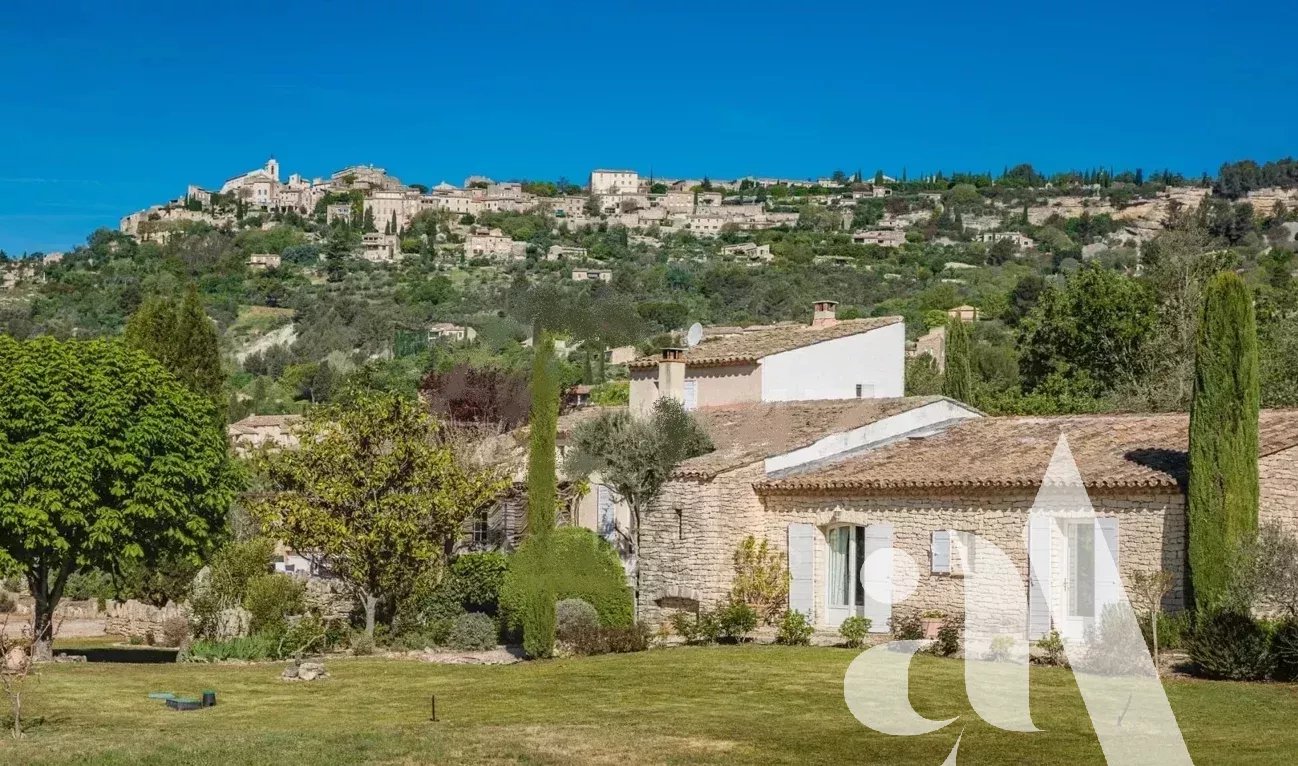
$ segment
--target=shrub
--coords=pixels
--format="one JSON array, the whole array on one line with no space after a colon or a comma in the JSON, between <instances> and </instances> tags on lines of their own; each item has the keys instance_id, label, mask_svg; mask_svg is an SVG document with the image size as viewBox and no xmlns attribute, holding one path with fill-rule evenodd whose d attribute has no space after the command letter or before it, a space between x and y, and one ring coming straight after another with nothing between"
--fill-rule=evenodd
<instances>
[{"instance_id":1,"label":"shrub","mask_svg":"<svg viewBox=\"0 0 1298 766\"><path fill-rule=\"evenodd\" d=\"M496 647L498 633L496 624L488 615L481 613L467 613L455 618L447 639L447 644L452 648L463 651L492 649Z\"/></svg>"},{"instance_id":2,"label":"shrub","mask_svg":"<svg viewBox=\"0 0 1298 766\"><path fill-rule=\"evenodd\" d=\"M206 577L196 579L192 587L190 602L195 635L208 638L216 628L220 612L231 607L242 605L250 581L269 572L275 543L266 539L259 538L249 541L232 543L218 551L211 558Z\"/></svg>"},{"instance_id":3,"label":"shrub","mask_svg":"<svg viewBox=\"0 0 1298 766\"><path fill-rule=\"evenodd\" d=\"M715 643L720 636L720 627L715 613L705 610L694 613L684 611L676 612L671 619L673 628L687 643L696 644L708 644Z\"/></svg>"},{"instance_id":4,"label":"shrub","mask_svg":"<svg viewBox=\"0 0 1298 766\"><path fill-rule=\"evenodd\" d=\"M483 613L494 616L499 608L500 593L508 570L508 558L501 552L475 552L460 555L451 565L449 589L465 611Z\"/></svg>"},{"instance_id":5,"label":"shrub","mask_svg":"<svg viewBox=\"0 0 1298 766\"><path fill-rule=\"evenodd\" d=\"M278 642L277 658L299 657L305 654L329 650L338 637L335 631L315 614L306 614L290 623Z\"/></svg>"},{"instance_id":6,"label":"shrub","mask_svg":"<svg viewBox=\"0 0 1298 766\"><path fill-rule=\"evenodd\" d=\"M1275 629L1271 637L1271 654L1276 663L1275 673L1276 677L1281 680L1291 681L1298 680L1298 618L1290 617L1281 622Z\"/></svg>"},{"instance_id":7,"label":"shrub","mask_svg":"<svg viewBox=\"0 0 1298 766\"><path fill-rule=\"evenodd\" d=\"M1042 660L1046 665L1063 666L1066 660L1064 643L1059 632L1055 630L1039 640L1036 645L1043 652Z\"/></svg>"},{"instance_id":8,"label":"shrub","mask_svg":"<svg viewBox=\"0 0 1298 766\"><path fill-rule=\"evenodd\" d=\"M403 598L398 608L394 623L398 641L402 635L422 636L430 632L441 630L449 631L449 627L454 618L466 612L459 596L451 585L449 576L436 583L429 576L420 576L416 581L409 595Z\"/></svg>"},{"instance_id":9,"label":"shrub","mask_svg":"<svg viewBox=\"0 0 1298 766\"><path fill-rule=\"evenodd\" d=\"M1161 614L1157 620L1158 632L1158 646L1160 651L1183 648L1190 631L1189 612L1181 612L1174 614ZM1139 618L1141 632L1147 647L1153 652L1151 621L1148 615L1143 615Z\"/></svg>"},{"instance_id":10,"label":"shrub","mask_svg":"<svg viewBox=\"0 0 1298 766\"><path fill-rule=\"evenodd\" d=\"M1139 675L1149 672L1147 649L1134 613L1115 604L1106 605L1095 624L1088 629L1086 637L1086 670L1096 673L1114 675Z\"/></svg>"},{"instance_id":11,"label":"shrub","mask_svg":"<svg viewBox=\"0 0 1298 766\"><path fill-rule=\"evenodd\" d=\"M356 656L365 656L372 655L375 650L375 643L374 638L363 631L356 631L351 635L349 643L352 654Z\"/></svg>"},{"instance_id":12,"label":"shrub","mask_svg":"<svg viewBox=\"0 0 1298 766\"><path fill-rule=\"evenodd\" d=\"M634 605L625 570L617 553L609 543L591 531L580 527L559 527L549 535L553 560L564 564L549 575L555 600L579 598L594 606L602 626L631 626L634 616ZM540 567L522 565L537 554L529 537L512 556L500 592L500 607L506 627L513 631L521 628L525 595L538 586L529 582L529 572L542 571Z\"/></svg>"},{"instance_id":13,"label":"shrub","mask_svg":"<svg viewBox=\"0 0 1298 766\"><path fill-rule=\"evenodd\" d=\"M845 640L846 646L850 648L860 648L864 646L872 621L868 618L860 616L853 616L844 620L839 629L839 633Z\"/></svg>"},{"instance_id":14,"label":"shrub","mask_svg":"<svg viewBox=\"0 0 1298 766\"><path fill-rule=\"evenodd\" d=\"M255 634L247 637L240 637L223 640L199 640L192 643L186 656L189 661L204 662L237 660L248 661L263 661L275 659L279 642L278 637L267 634Z\"/></svg>"},{"instance_id":15,"label":"shrub","mask_svg":"<svg viewBox=\"0 0 1298 766\"><path fill-rule=\"evenodd\" d=\"M735 576L731 593L732 599L751 605L763 621L769 624L779 617L788 601L789 575L783 554L769 549L768 541L763 539L759 544L754 536L748 536L738 547L733 557Z\"/></svg>"},{"instance_id":16,"label":"shrub","mask_svg":"<svg viewBox=\"0 0 1298 766\"><path fill-rule=\"evenodd\" d=\"M190 634L190 627L188 619L183 616L174 616L164 620L161 627L163 645L170 647L182 647L189 642Z\"/></svg>"},{"instance_id":17,"label":"shrub","mask_svg":"<svg viewBox=\"0 0 1298 766\"><path fill-rule=\"evenodd\" d=\"M1007 635L997 635L992 638L984 659L995 662L1004 662L1010 660L1014 644L1014 637Z\"/></svg>"},{"instance_id":18,"label":"shrub","mask_svg":"<svg viewBox=\"0 0 1298 766\"><path fill-rule=\"evenodd\" d=\"M953 657L960 651L963 622L963 615L948 615L943 618L935 639L929 650L935 655L946 657Z\"/></svg>"},{"instance_id":19,"label":"shrub","mask_svg":"<svg viewBox=\"0 0 1298 766\"><path fill-rule=\"evenodd\" d=\"M250 614L250 629L252 633L264 632L283 632L288 616L302 613L304 609L305 584L292 576L281 574L265 574L254 578L247 584L243 605Z\"/></svg>"},{"instance_id":20,"label":"shrub","mask_svg":"<svg viewBox=\"0 0 1298 766\"><path fill-rule=\"evenodd\" d=\"M1267 635L1262 626L1249 615L1233 611L1219 611L1199 618L1190 643L1190 655L1203 674L1209 677L1233 680L1259 680L1268 676L1274 668L1274 659L1270 654Z\"/></svg>"},{"instance_id":21,"label":"shrub","mask_svg":"<svg viewBox=\"0 0 1298 766\"><path fill-rule=\"evenodd\" d=\"M560 639L565 640L575 632L581 629L599 626L598 614L592 605L578 598L570 598L559 601L556 605L556 634Z\"/></svg>"},{"instance_id":22,"label":"shrub","mask_svg":"<svg viewBox=\"0 0 1298 766\"><path fill-rule=\"evenodd\" d=\"M892 634L898 640L920 640L924 638L924 632L921 615L917 610L905 608L901 609L895 609L892 621Z\"/></svg>"},{"instance_id":23,"label":"shrub","mask_svg":"<svg viewBox=\"0 0 1298 766\"><path fill-rule=\"evenodd\" d=\"M9 613L15 611L17 606L15 598L9 592L0 591L0 613Z\"/></svg>"},{"instance_id":24,"label":"shrub","mask_svg":"<svg viewBox=\"0 0 1298 766\"><path fill-rule=\"evenodd\" d=\"M84 572L75 572L69 575L66 581L63 593L64 599L75 600L104 599L115 597L115 591L111 577L108 573L98 570L91 570Z\"/></svg>"},{"instance_id":25,"label":"shrub","mask_svg":"<svg viewBox=\"0 0 1298 766\"><path fill-rule=\"evenodd\" d=\"M718 629L719 639L736 643L743 641L750 632L757 627L758 614L749 604L735 601L719 609L716 613L716 621Z\"/></svg>"},{"instance_id":26,"label":"shrub","mask_svg":"<svg viewBox=\"0 0 1298 766\"><path fill-rule=\"evenodd\" d=\"M786 610L779 623L776 642L785 645L809 645L814 630L803 613L793 610Z\"/></svg>"},{"instance_id":27,"label":"shrub","mask_svg":"<svg viewBox=\"0 0 1298 766\"><path fill-rule=\"evenodd\" d=\"M585 625L578 628L567 641L575 653L583 655L592 655L606 653L623 653L645 651L649 646L650 634L647 626L641 623L626 627L605 627L597 625Z\"/></svg>"}]
</instances>

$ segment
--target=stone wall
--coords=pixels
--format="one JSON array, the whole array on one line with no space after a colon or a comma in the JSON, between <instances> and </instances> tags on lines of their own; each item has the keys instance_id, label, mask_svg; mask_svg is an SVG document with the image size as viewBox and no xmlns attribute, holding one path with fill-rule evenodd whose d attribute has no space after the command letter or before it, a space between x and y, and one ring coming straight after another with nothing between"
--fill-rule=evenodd
<instances>
[{"instance_id":1,"label":"stone wall","mask_svg":"<svg viewBox=\"0 0 1298 766\"><path fill-rule=\"evenodd\" d=\"M894 525L894 547L908 553L917 566L919 578L913 595L900 604L923 611L936 610L948 613L964 612L964 581L959 575L931 573L931 532L945 529L973 532L999 547L1026 578L1028 570L1026 531L1035 493L1028 489L998 491L853 497L773 495L767 498L765 534L773 546L786 551L789 523L812 523L819 531L814 549L814 622L824 625L828 548L824 534L835 524L868 525L885 521ZM1184 608L1185 552L1185 520L1183 495L1176 491L1133 490L1101 493L1091 490L1090 497L1096 516L1119 518L1119 572L1126 581L1136 572L1164 570L1173 573L1176 584L1162 604L1167 611ZM1063 535L1055 535L1052 558L1055 583L1066 577ZM1057 587L1051 596L1063 599Z\"/></svg>"},{"instance_id":2,"label":"stone wall","mask_svg":"<svg viewBox=\"0 0 1298 766\"><path fill-rule=\"evenodd\" d=\"M657 626L677 610L714 606L727 598L733 579L733 552L747 535L764 536L776 550L787 552L789 523L811 523L819 530L814 550L815 621L823 626L828 559L825 532L835 524L870 524L885 521L894 525L894 546L908 553L919 567L919 581L914 595L903 604L925 610L964 611L963 579L956 575L930 573L931 532L946 529L974 532L1002 549L1027 577L1026 527L1036 492L1032 489L930 493L921 491L883 496L773 495L760 499L751 484L763 477L760 462L722 474L709 481L674 481L668 484L657 507L647 515L642 532L640 619ZM1186 535L1183 495L1177 490L1134 489L1090 492L1096 515L1119 518L1119 570L1125 581L1135 572L1165 570L1173 573L1176 584L1162 605L1169 611L1183 609ZM1062 535L1055 535L1054 580L1062 583L1065 565Z\"/></svg>"},{"instance_id":3,"label":"stone wall","mask_svg":"<svg viewBox=\"0 0 1298 766\"><path fill-rule=\"evenodd\" d=\"M658 504L643 520L639 565L641 569L640 619L656 626L678 609L692 609L696 604L711 605L727 597L733 578L733 554L745 536L762 534L762 505L752 487L752 483L763 477L761 462L720 474L708 481L678 480L668 483Z\"/></svg>"},{"instance_id":4,"label":"stone wall","mask_svg":"<svg viewBox=\"0 0 1298 766\"><path fill-rule=\"evenodd\" d=\"M1263 457L1259 461L1260 495L1259 519L1261 523L1278 522L1292 532L1298 535L1298 447L1292 447Z\"/></svg>"},{"instance_id":5,"label":"stone wall","mask_svg":"<svg viewBox=\"0 0 1298 766\"><path fill-rule=\"evenodd\" d=\"M108 602L104 630L106 635L118 635L130 638L145 638L147 634L159 639L163 636L162 626L166 620L176 617L189 618L189 611L186 605L169 604L164 607L158 607L135 600L128 600L124 602Z\"/></svg>"}]
</instances>

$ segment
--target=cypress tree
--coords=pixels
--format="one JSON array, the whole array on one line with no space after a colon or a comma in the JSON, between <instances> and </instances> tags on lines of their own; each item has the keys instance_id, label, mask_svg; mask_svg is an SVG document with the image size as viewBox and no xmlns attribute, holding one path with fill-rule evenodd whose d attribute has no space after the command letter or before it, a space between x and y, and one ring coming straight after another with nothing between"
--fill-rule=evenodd
<instances>
[{"instance_id":1,"label":"cypress tree","mask_svg":"<svg viewBox=\"0 0 1298 766\"><path fill-rule=\"evenodd\" d=\"M1205 287L1201 320L1197 333L1193 396L1190 417L1188 506L1190 583L1198 610L1208 610L1220 605L1229 585L1231 561L1239 546L1257 530L1259 494L1258 455L1259 379L1256 322L1250 292L1240 276L1225 271L1212 278Z\"/></svg>"},{"instance_id":2,"label":"cypress tree","mask_svg":"<svg viewBox=\"0 0 1298 766\"><path fill-rule=\"evenodd\" d=\"M973 379L970 359L969 332L964 322L958 318L949 318L946 327L944 373L942 391L943 395L961 402L970 402L972 397Z\"/></svg>"},{"instance_id":3,"label":"cypress tree","mask_svg":"<svg viewBox=\"0 0 1298 766\"><path fill-rule=\"evenodd\" d=\"M555 527L558 501L557 484L557 424L559 404L559 388L552 335L543 331L538 333L533 364L528 468L527 551L517 562L528 570L527 580L532 583L523 614L524 650L529 656L543 658L552 656L556 629L555 596L553 581L552 533Z\"/></svg>"},{"instance_id":4,"label":"cypress tree","mask_svg":"<svg viewBox=\"0 0 1298 766\"><path fill-rule=\"evenodd\" d=\"M191 284L180 303L170 298L155 297L148 300L129 318L123 337L129 345L145 352L160 362L187 388L218 403L223 403L225 378L221 365L218 337L213 323L206 314L195 286Z\"/></svg>"}]
</instances>

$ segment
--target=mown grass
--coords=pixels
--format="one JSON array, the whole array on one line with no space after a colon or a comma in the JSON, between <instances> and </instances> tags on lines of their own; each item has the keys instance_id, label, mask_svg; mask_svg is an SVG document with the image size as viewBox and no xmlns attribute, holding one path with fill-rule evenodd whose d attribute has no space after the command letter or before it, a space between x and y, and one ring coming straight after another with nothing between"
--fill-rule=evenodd
<instances>
[{"instance_id":1,"label":"mown grass","mask_svg":"<svg viewBox=\"0 0 1298 766\"><path fill-rule=\"evenodd\" d=\"M747 646L675 649L494 667L430 665L411 661L364 659L331 661L329 680L310 683L279 682L280 665L60 665L46 669L29 702L34 726L22 742L0 741L0 763L44 764L521 763L537 764L740 763L942 763L962 729L961 764L1104 763L1071 673L1055 669L1033 669L1032 712L1040 733L1012 733L991 728L968 710L960 662L923 657L915 659L910 696L915 709L930 718L961 717L952 727L918 738L889 737L866 730L850 714L842 701L842 675L855 653L843 649ZM1165 686L1197 763L1289 764L1298 752L1298 686L1171 680ZM209 710L178 713L145 698L151 690L196 694L207 687L217 690L219 705ZM429 696L437 695L439 723L429 722Z\"/></svg>"}]
</instances>

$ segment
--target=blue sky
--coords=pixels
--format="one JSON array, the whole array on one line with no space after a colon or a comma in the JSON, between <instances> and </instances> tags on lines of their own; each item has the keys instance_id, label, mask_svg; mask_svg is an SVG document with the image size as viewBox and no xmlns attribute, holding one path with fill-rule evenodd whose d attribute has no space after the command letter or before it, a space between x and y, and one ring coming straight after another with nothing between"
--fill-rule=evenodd
<instances>
[{"instance_id":1,"label":"blue sky","mask_svg":"<svg viewBox=\"0 0 1298 766\"><path fill-rule=\"evenodd\" d=\"M1044 170L1097 166L1163 168L1198 174L1244 156L1263 160L1298 153L1298 60L1290 43L1298 26L1298 3L1280 0L1230 4L1201 2L971 3L778 2L532 3L370 2L74 3L13 3L0 21L0 248L12 253L67 248L125 213L179 195L190 182L211 186L276 154L285 174L323 175L350 163L377 163L409 183L460 182L467 174L583 180L593 166L626 166L664 176L824 175L836 168L866 171L993 170L1025 160Z\"/></svg>"}]
</instances>

